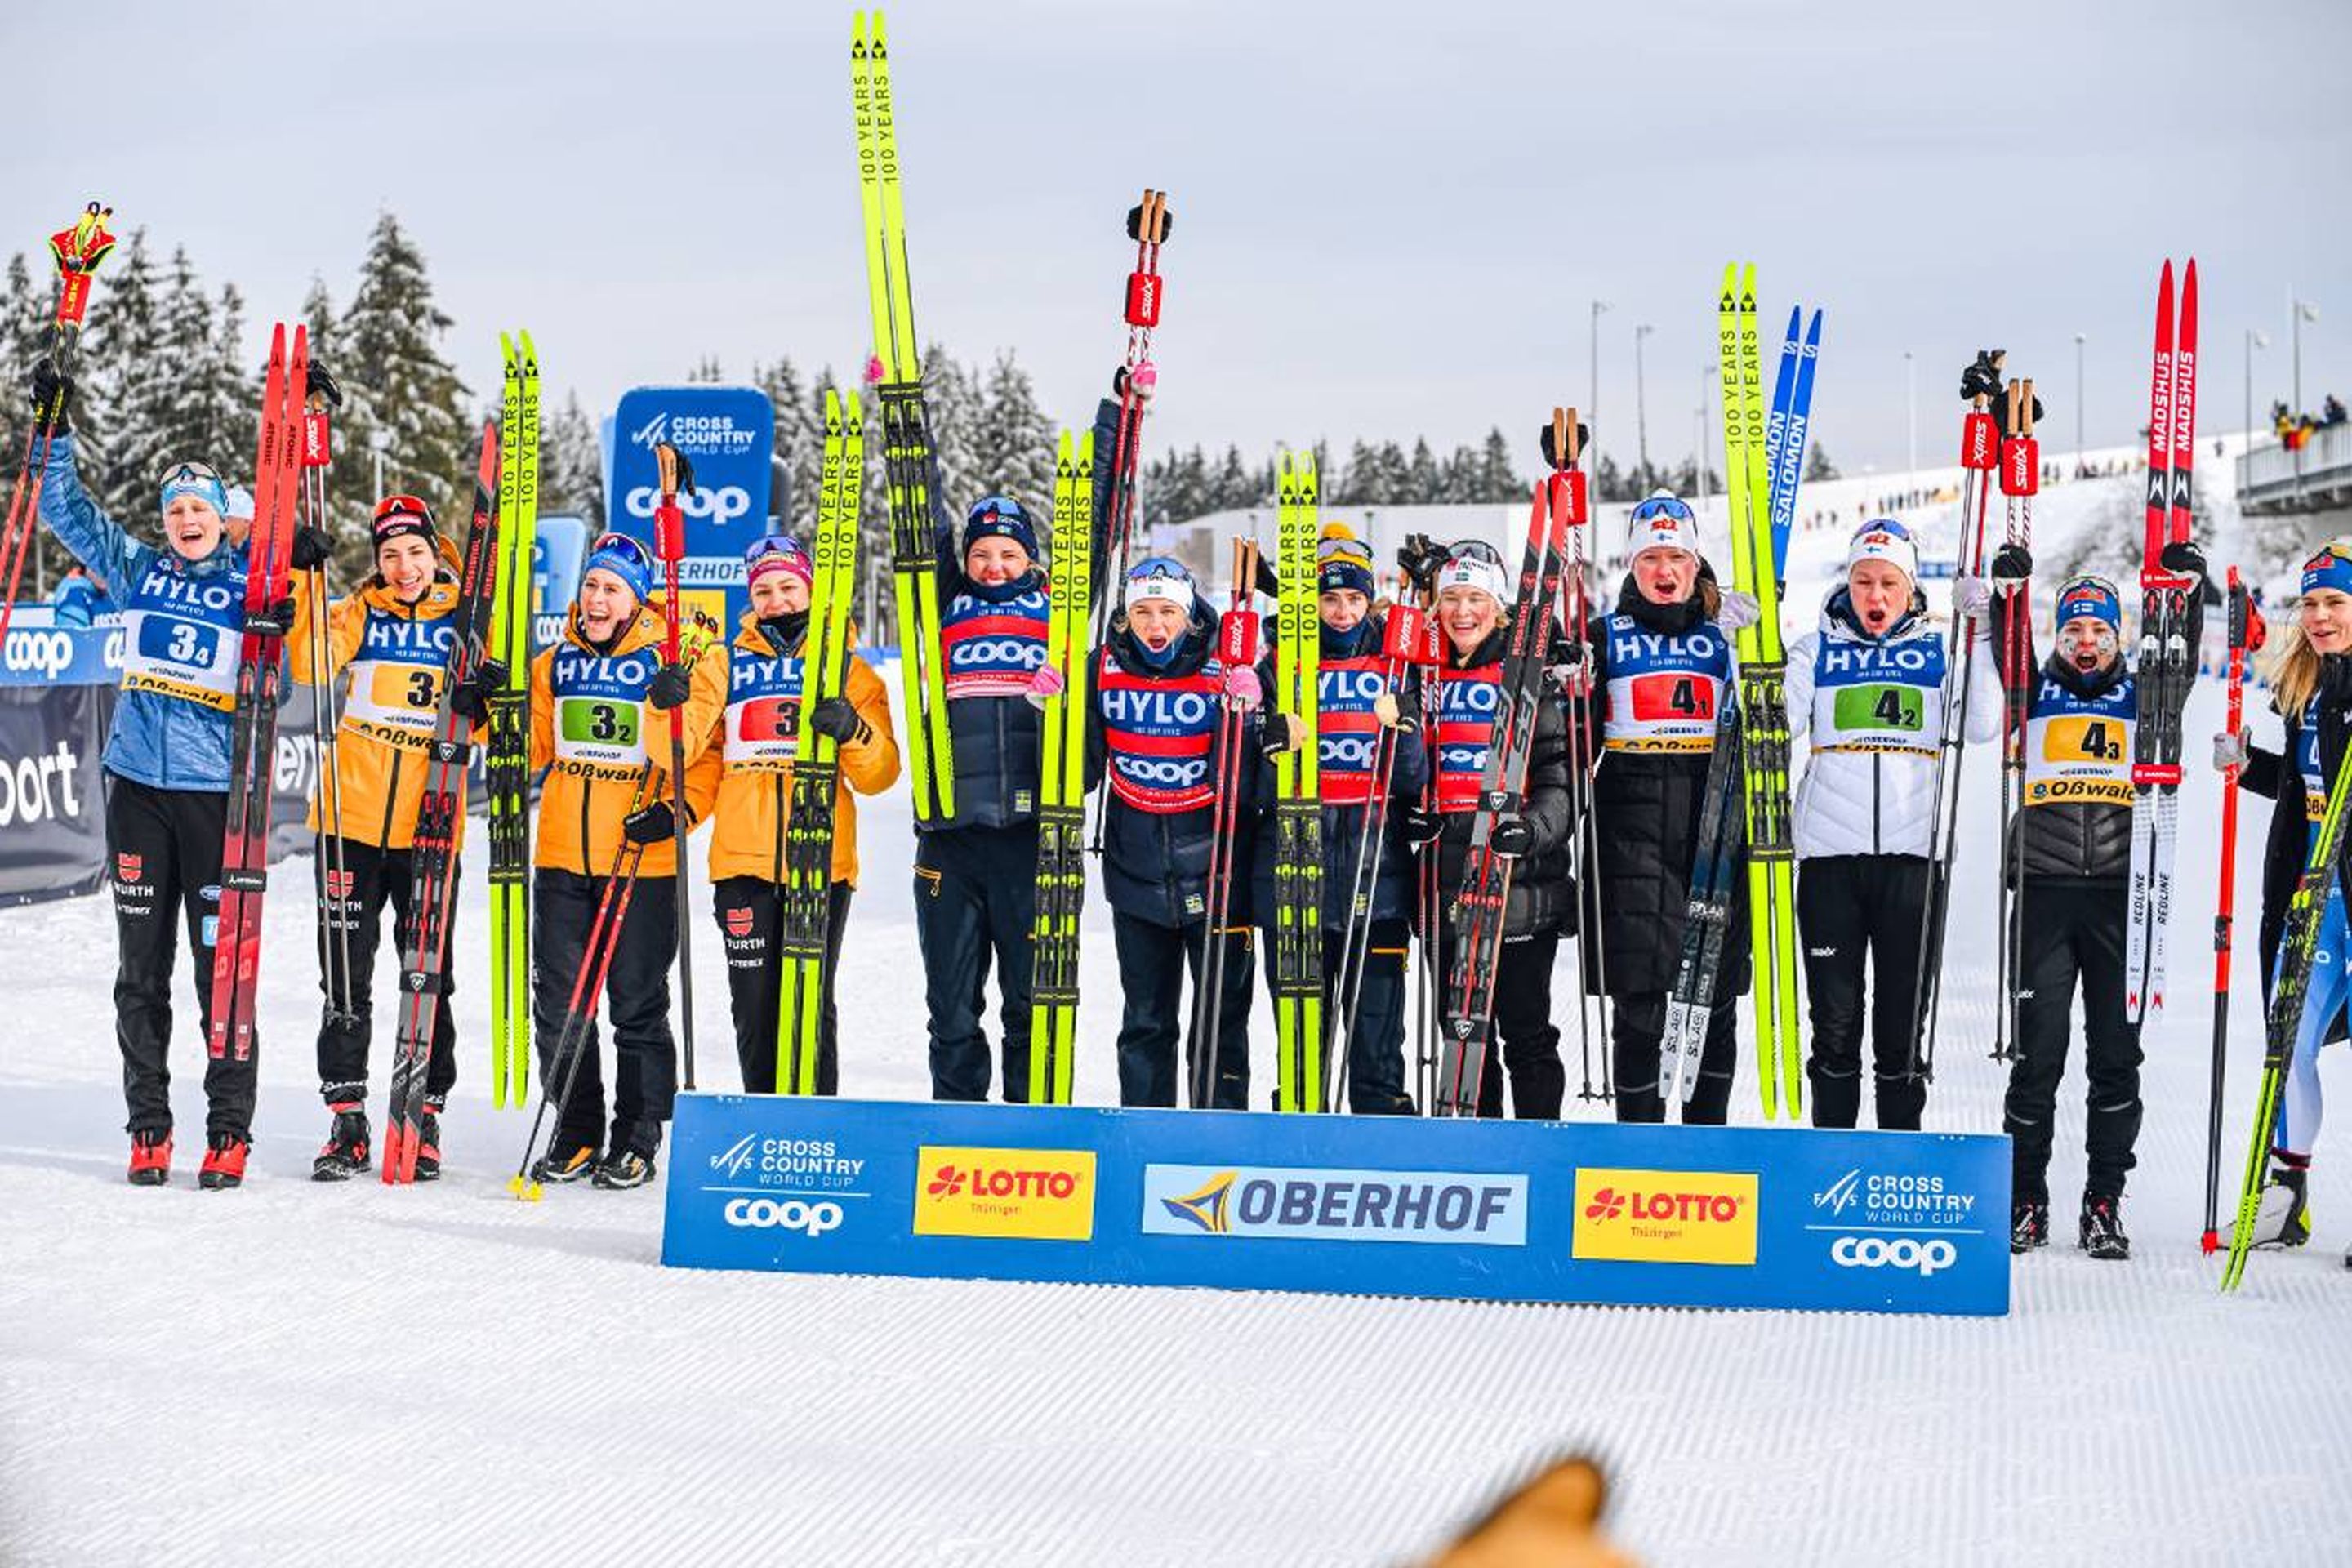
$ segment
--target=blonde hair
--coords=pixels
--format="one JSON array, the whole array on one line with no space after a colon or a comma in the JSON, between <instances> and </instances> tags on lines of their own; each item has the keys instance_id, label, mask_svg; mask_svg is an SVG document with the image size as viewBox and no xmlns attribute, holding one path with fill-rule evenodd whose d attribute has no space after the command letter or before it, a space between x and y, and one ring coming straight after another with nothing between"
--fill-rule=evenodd
<instances>
[{"instance_id":1,"label":"blonde hair","mask_svg":"<svg viewBox=\"0 0 2352 1568\"><path fill-rule=\"evenodd\" d=\"M2281 632L2275 647L2266 656L2263 672L2272 687L2277 710L2291 722L2298 723L2319 686L2320 656L2304 635L2299 615L2290 619Z\"/></svg>"}]
</instances>

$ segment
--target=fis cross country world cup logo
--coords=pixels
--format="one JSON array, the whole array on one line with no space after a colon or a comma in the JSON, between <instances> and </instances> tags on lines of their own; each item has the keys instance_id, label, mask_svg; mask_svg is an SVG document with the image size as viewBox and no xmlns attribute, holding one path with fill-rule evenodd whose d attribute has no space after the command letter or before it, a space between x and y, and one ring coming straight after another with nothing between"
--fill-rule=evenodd
<instances>
[{"instance_id":1,"label":"fis cross country world cup logo","mask_svg":"<svg viewBox=\"0 0 2352 1568\"><path fill-rule=\"evenodd\" d=\"M1572 1256L1578 1259L1751 1266L1757 1261L1759 1177L1751 1173L1657 1171L1581 1167L1577 1171Z\"/></svg>"},{"instance_id":2,"label":"fis cross country world cup logo","mask_svg":"<svg viewBox=\"0 0 2352 1568\"><path fill-rule=\"evenodd\" d=\"M1811 1204L1821 1228L1841 1229L1907 1228L1964 1228L1970 1225L1978 1194L1951 1185L1940 1173L1875 1172L1856 1166L1812 1194Z\"/></svg>"},{"instance_id":3,"label":"fis cross country world cup logo","mask_svg":"<svg viewBox=\"0 0 2352 1568\"><path fill-rule=\"evenodd\" d=\"M916 1235L1069 1241L1090 1241L1094 1229L1096 1156L1093 1151L984 1148L923 1145L918 1152L913 1229Z\"/></svg>"},{"instance_id":4,"label":"fis cross country world cup logo","mask_svg":"<svg viewBox=\"0 0 2352 1568\"><path fill-rule=\"evenodd\" d=\"M1528 1177L1522 1173L1381 1170L1202 1166L1151 1163L1145 1168L1140 1227L1146 1234L1179 1237L1231 1237L1293 1240L1389 1241L1523 1247L1528 1205Z\"/></svg>"}]
</instances>

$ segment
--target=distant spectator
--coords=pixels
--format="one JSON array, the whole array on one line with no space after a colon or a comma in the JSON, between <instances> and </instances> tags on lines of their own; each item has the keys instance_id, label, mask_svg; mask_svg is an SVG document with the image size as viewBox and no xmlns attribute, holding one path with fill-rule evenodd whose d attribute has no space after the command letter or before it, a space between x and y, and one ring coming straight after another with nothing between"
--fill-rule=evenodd
<instances>
[{"instance_id":1,"label":"distant spectator","mask_svg":"<svg viewBox=\"0 0 2352 1568\"><path fill-rule=\"evenodd\" d=\"M2332 393L2325 397L2320 424L2330 426L2347 423L2347 412L2345 404Z\"/></svg>"},{"instance_id":2,"label":"distant spectator","mask_svg":"<svg viewBox=\"0 0 2352 1568\"><path fill-rule=\"evenodd\" d=\"M68 627L89 627L95 616L113 609L104 583L77 561L73 563L50 593L49 603L53 609L54 625Z\"/></svg>"},{"instance_id":3,"label":"distant spectator","mask_svg":"<svg viewBox=\"0 0 2352 1568\"><path fill-rule=\"evenodd\" d=\"M250 533L255 508L254 498L249 490L242 487L234 487L227 491L227 505L224 519L226 533L231 542L238 547L245 546Z\"/></svg>"}]
</instances>

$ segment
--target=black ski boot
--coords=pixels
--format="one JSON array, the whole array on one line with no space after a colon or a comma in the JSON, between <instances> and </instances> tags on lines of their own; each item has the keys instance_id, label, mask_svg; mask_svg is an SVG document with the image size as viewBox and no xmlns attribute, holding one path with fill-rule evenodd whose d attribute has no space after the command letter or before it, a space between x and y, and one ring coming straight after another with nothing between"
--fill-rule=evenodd
<instances>
[{"instance_id":1,"label":"black ski boot","mask_svg":"<svg viewBox=\"0 0 2352 1568\"><path fill-rule=\"evenodd\" d=\"M371 1129L364 1108L358 1100L342 1100L329 1105L332 1117L329 1137L313 1162L312 1179L316 1182L342 1182L371 1169Z\"/></svg>"},{"instance_id":2,"label":"black ski boot","mask_svg":"<svg viewBox=\"0 0 2352 1568\"><path fill-rule=\"evenodd\" d=\"M2095 1258L2105 1260L2127 1260L2131 1255L2130 1241L2120 1226L2119 1198L2084 1192L2079 1219L2079 1247Z\"/></svg>"},{"instance_id":3,"label":"black ski boot","mask_svg":"<svg viewBox=\"0 0 2352 1568\"><path fill-rule=\"evenodd\" d=\"M2020 1255L2046 1246L2049 1239L2049 1215L2047 1202L2020 1199L2012 1204L2012 1219L2010 1246L2013 1255Z\"/></svg>"},{"instance_id":4,"label":"black ski boot","mask_svg":"<svg viewBox=\"0 0 2352 1568\"><path fill-rule=\"evenodd\" d=\"M428 1096L425 1101L418 1130L414 1179L418 1182L437 1181L441 1173L441 1153L439 1146L440 1115L446 1108L446 1096Z\"/></svg>"},{"instance_id":5,"label":"black ski boot","mask_svg":"<svg viewBox=\"0 0 2352 1568\"><path fill-rule=\"evenodd\" d=\"M533 1183L569 1184L592 1176L597 1167L597 1151L593 1146L583 1144L567 1144L560 1142L531 1165L530 1174Z\"/></svg>"},{"instance_id":6,"label":"black ski boot","mask_svg":"<svg viewBox=\"0 0 2352 1568\"><path fill-rule=\"evenodd\" d=\"M593 1185L609 1190L631 1189L646 1184L656 1173L656 1163L651 1156L630 1150L621 1150L609 1154L594 1170Z\"/></svg>"}]
</instances>

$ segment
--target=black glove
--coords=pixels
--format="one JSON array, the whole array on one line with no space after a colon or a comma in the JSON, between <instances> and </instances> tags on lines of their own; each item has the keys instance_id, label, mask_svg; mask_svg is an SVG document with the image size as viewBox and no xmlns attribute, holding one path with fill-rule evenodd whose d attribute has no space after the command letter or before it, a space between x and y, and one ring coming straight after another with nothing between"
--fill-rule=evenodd
<instances>
[{"instance_id":1,"label":"black glove","mask_svg":"<svg viewBox=\"0 0 2352 1568\"><path fill-rule=\"evenodd\" d=\"M306 384L306 398L315 397L323 400L331 409L340 409L343 403L343 395L338 382L323 364L314 360L308 365Z\"/></svg>"},{"instance_id":2,"label":"black glove","mask_svg":"<svg viewBox=\"0 0 2352 1568\"><path fill-rule=\"evenodd\" d=\"M297 528L290 552L290 564L296 571L308 572L325 566L331 558L334 542L329 531L315 525L304 524Z\"/></svg>"},{"instance_id":3,"label":"black glove","mask_svg":"<svg viewBox=\"0 0 2352 1568\"><path fill-rule=\"evenodd\" d=\"M2170 542L2165 545L2159 554L2159 563L2165 571L2195 579L2200 583L2210 575L2207 561L2202 552L2192 541L2184 540Z\"/></svg>"},{"instance_id":4,"label":"black glove","mask_svg":"<svg viewBox=\"0 0 2352 1568\"><path fill-rule=\"evenodd\" d=\"M2033 561L2030 551L2024 544L2004 543L1996 551L1990 568L1990 577L1997 583L2021 581L2031 577L2033 570Z\"/></svg>"},{"instance_id":5,"label":"black glove","mask_svg":"<svg viewBox=\"0 0 2352 1568\"><path fill-rule=\"evenodd\" d=\"M1278 602L1281 597L1281 581L1275 565L1262 554L1257 557L1255 584L1257 592Z\"/></svg>"},{"instance_id":6,"label":"black glove","mask_svg":"<svg viewBox=\"0 0 2352 1568\"><path fill-rule=\"evenodd\" d=\"M1539 446L1544 461L1549 468L1561 468L1568 466L1555 448L1554 426L1548 420L1539 428ZM1590 426L1582 421L1578 421L1576 430L1576 443L1580 453L1590 441Z\"/></svg>"},{"instance_id":7,"label":"black glove","mask_svg":"<svg viewBox=\"0 0 2352 1568\"><path fill-rule=\"evenodd\" d=\"M1419 730L1423 721L1419 693L1413 686L1402 686L1391 694L1397 712L1391 726L1402 733L1410 733Z\"/></svg>"},{"instance_id":8,"label":"black glove","mask_svg":"<svg viewBox=\"0 0 2352 1568\"><path fill-rule=\"evenodd\" d=\"M35 363L30 376L30 395L36 420L36 433L68 434L70 430L69 408L73 389L72 377L61 372L48 358L45 357Z\"/></svg>"},{"instance_id":9,"label":"black glove","mask_svg":"<svg viewBox=\"0 0 2352 1568\"><path fill-rule=\"evenodd\" d=\"M809 722L812 730L840 743L857 743L871 739L872 731L849 700L840 697L830 697L817 702L811 708Z\"/></svg>"},{"instance_id":10,"label":"black glove","mask_svg":"<svg viewBox=\"0 0 2352 1568\"><path fill-rule=\"evenodd\" d=\"M1126 230L1129 239L1141 241L1142 205L1139 204L1129 209L1126 221ZM1172 235L1172 210L1162 199L1160 208L1160 243Z\"/></svg>"},{"instance_id":11,"label":"black glove","mask_svg":"<svg viewBox=\"0 0 2352 1568\"><path fill-rule=\"evenodd\" d=\"M1490 830L1489 846L1495 854L1505 858L1515 858L1530 853L1534 849L1535 836L1533 827L1524 817L1515 815L1497 816Z\"/></svg>"},{"instance_id":12,"label":"black glove","mask_svg":"<svg viewBox=\"0 0 2352 1568\"><path fill-rule=\"evenodd\" d=\"M1405 806L1397 818L1405 841L1411 845L1427 845L1435 843L1442 836L1444 828L1444 815L1417 805Z\"/></svg>"},{"instance_id":13,"label":"black glove","mask_svg":"<svg viewBox=\"0 0 2352 1568\"><path fill-rule=\"evenodd\" d=\"M248 616L243 630L266 637L282 637L289 632L296 617L296 600L290 595Z\"/></svg>"},{"instance_id":14,"label":"black glove","mask_svg":"<svg viewBox=\"0 0 2352 1568\"><path fill-rule=\"evenodd\" d=\"M476 726L488 722L490 695L505 689L509 676L509 668L500 660L486 660L475 672L453 687L450 695L450 710Z\"/></svg>"},{"instance_id":15,"label":"black glove","mask_svg":"<svg viewBox=\"0 0 2352 1568\"><path fill-rule=\"evenodd\" d=\"M1977 357L1963 372L1960 384L1960 396L1966 402L1983 396L1989 403L1998 401L2003 386L1998 362L2005 351L1996 349L1980 351Z\"/></svg>"},{"instance_id":16,"label":"black glove","mask_svg":"<svg viewBox=\"0 0 2352 1568\"><path fill-rule=\"evenodd\" d=\"M1260 748L1264 755L1271 759L1290 750L1296 742L1291 717L1278 710L1269 710L1265 713L1261 721L1259 738Z\"/></svg>"},{"instance_id":17,"label":"black glove","mask_svg":"<svg viewBox=\"0 0 2352 1568\"><path fill-rule=\"evenodd\" d=\"M688 700L691 690L691 667L683 661L662 666L649 683L648 700L656 710L669 711L683 706Z\"/></svg>"},{"instance_id":18,"label":"black glove","mask_svg":"<svg viewBox=\"0 0 2352 1568\"><path fill-rule=\"evenodd\" d=\"M1435 573L1449 559L1449 552L1424 535L1409 535L1398 552L1397 558L1399 568L1416 587L1425 593L1433 584Z\"/></svg>"},{"instance_id":19,"label":"black glove","mask_svg":"<svg viewBox=\"0 0 2352 1568\"><path fill-rule=\"evenodd\" d=\"M674 838L676 831L676 818L669 802L656 800L625 817L622 827L625 837L630 842L642 846L651 845Z\"/></svg>"}]
</instances>

